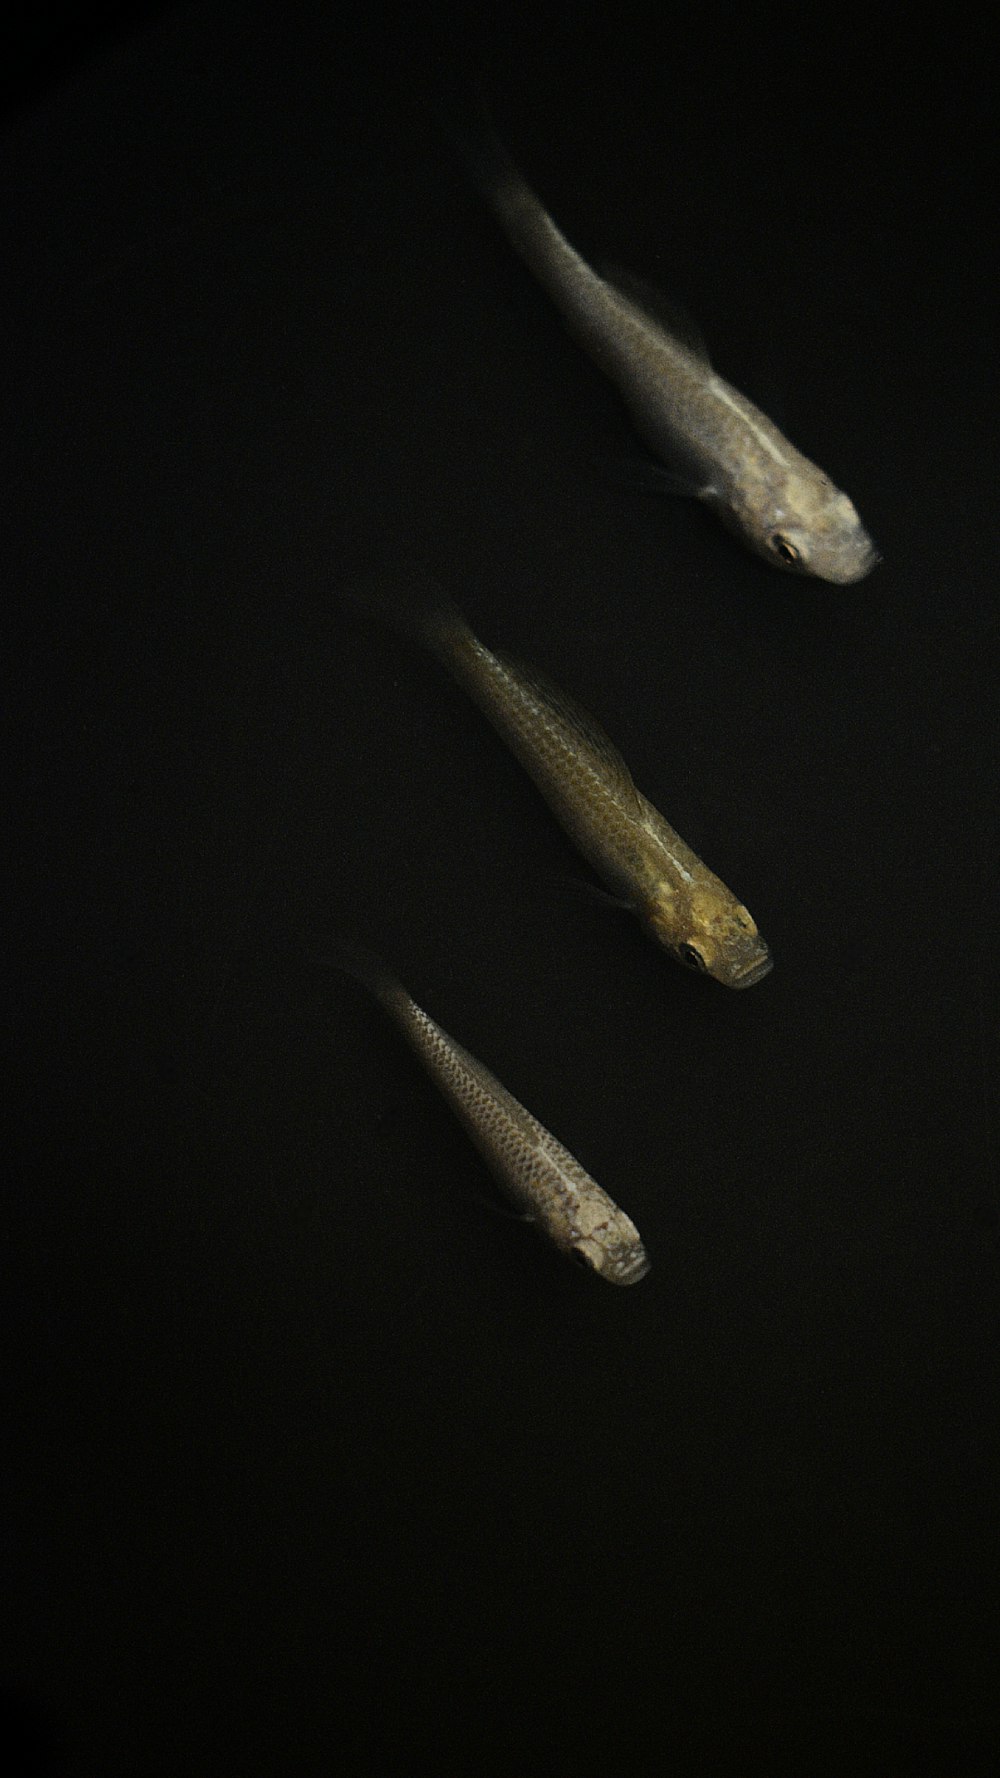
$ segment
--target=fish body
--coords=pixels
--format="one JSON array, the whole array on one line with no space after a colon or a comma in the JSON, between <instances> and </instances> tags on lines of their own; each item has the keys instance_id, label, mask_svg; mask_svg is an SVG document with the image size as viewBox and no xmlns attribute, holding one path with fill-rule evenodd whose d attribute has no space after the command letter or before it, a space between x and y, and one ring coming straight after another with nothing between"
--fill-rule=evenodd
<instances>
[{"instance_id":1,"label":"fish body","mask_svg":"<svg viewBox=\"0 0 1000 1778\"><path fill-rule=\"evenodd\" d=\"M488 648L474 633L450 597L432 580L416 569L403 585L380 583L348 589L355 598L402 623L432 650L485 714L531 776L568 834L611 891L631 908L651 935L678 961L733 988L749 987L763 978L773 965L769 949L747 909L676 833L656 808L639 792L620 753L589 714L533 668Z\"/></svg>"},{"instance_id":2,"label":"fish body","mask_svg":"<svg viewBox=\"0 0 1000 1778\"><path fill-rule=\"evenodd\" d=\"M499 1183L524 1216L538 1226L562 1252L611 1283L624 1286L639 1282L651 1266L634 1223L550 1132L482 1064L433 1020L379 961L364 953L352 952L333 961L363 982L383 1005L451 1107Z\"/></svg>"},{"instance_id":3,"label":"fish body","mask_svg":"<svg viewBox=\"0 0 1000 1778\"><path fill-rule=\"evenodd\" d=\"M669 311L659 297L625 276L598 274L569 243L519 171L485 119L458 137L468 166L510 242L554 302L576 340L620 390L638 432L657 455L673 467L668 485L699 498L756 553L778 568L843 584L862 579L879 558L850 498L790 443L760 409L716 373L692 324Z\"/></svg>"}]
</instances>

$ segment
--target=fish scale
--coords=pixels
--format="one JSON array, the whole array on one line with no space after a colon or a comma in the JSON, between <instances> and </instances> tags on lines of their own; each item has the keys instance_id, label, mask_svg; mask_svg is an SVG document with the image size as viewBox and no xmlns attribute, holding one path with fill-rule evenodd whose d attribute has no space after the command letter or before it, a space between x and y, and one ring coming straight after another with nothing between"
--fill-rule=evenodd
<instances>
[{"instance_id":1,"label":"fish scale","mask_svg":"<svg viewBox=\"0 0 1000 1778\"><path fill-rule=\"evenodd\" d=\"M638 790L621 755L597 723L569 697L536 670L489 649L472 631L449 597L433 585L422 589L423 616L411 616L411 623L483 711L530 774L564 828L610 889L630 906L650 934L679 961L737 989L760 981L772 968L769 949L747 909L672 828L661 813Z\"/></svg>"},{"instance_id":2,"label":"fish scale","mask_svg":"<svg viewBox=\"0 0 1000 1778\"><path fill-rule=\"evenodd\" d=\"M631 275L619 272L601 275L573 248L521 174L484 114L454 132L470 172L511 244L553 302L573 337L620 391L638 433L672 471L659 471L666 486L702 500L750 549L780 569L845 585L859 580L875 566L879 557L850 498L818 467L792 445L760 409L717 374L691 321Z\"/></svg>"},{"instance_id":3,"label":"fish scale","mask_svg":"<svg viewBox=\"0 0 1000 1778\"><path fill-rule=\"evenodd\" d=\"M634 912L650 935L675 959L733 988L745 988L761 980L772 968L769 949L747 909L668 824L664 816L639 792L621 755L593 717L536 669L490 649L476 636L447 592L420 565L410 564L397 571L374 570L367 578L342 585L343 595L417 637L436 656L480 708L529 773L567 833L617 897Z\"/></svg>"},{"instance_id":4,"label":"fish scale","mask_svg":"<svg viewBox=\"0 0 1000 1778\"><path fill-rule=\"evenodd\" d=\"M558 813L565 828L598 869L623 887L631 886L642 865L647 843L635 820L640 807L634 788L602 769L580 725L575 729L555 719L551 700L544 702L523 672L474 638L467 645L468 664L463 675L468 688L509 740L512 747Z\"/></svg>"},{"instance_id":5,"label":"fish scale","mask_svg":"<svg viewBox=\"0 0 1000 1778\"><path fill-rule=\"evenodd\" d=\"M343 955L329 960L357 978L374 994L397 1025L502 1186L527 1219L544 1231L558 1248L611 1283L629 1285L639 1281L650 1267L639 1233L628 1216L543 1125L480 1062L426 1013L381 962L366 952L345 949Z\"/></svg>"}]
</instances>

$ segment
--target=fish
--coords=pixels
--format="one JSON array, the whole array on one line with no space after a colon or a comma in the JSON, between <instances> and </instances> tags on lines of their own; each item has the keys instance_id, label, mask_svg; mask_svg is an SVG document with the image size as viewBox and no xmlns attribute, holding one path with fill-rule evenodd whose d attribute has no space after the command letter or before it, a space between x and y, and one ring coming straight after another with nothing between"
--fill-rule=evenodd
<instances>
[{"instance_id":1,"label":"fish","mask_svg":"<svg viewBox=\"0 0 1000 1778\"><path fill-rule=\"evenodd\" d=\"M335 956L313 954L314 962L347 972L365 986L390 1016L472 1140L498 1182L520 1213L578 1266L618 1286L634 1285L648 1273L651 1264L635 1224L561 1143L502 1085L495 1075L423 1010L379 957L358 947L343 945Z\"/></svg>"},{"instance_id":2,"label":"fish","mask_svg":"<svg viewBox=\"0 0 1000 1778\"><path fill-rule=\"evenodd\" d=\"M697 497L757 555L778 569L844 585L863 579L881 559L851 500L819 467L798 451L762 411L715 372L701 336L691 319L640 280L618 271L600 274L574 249L524 178L483 112L448 128L473 179L510 242L556 306L574 338L620 391L638 433L670 471L654 471L667 489Z\"/></svg>"},{"instance_id":3,"label":"fish","mask_svg":"<svg viewBox=\"0 0 1000 1778\"><path fill-rule=\"evenodd\" d=\"M745 989L761 981L772 968L772 954L749 911L683 840L637 788L622 756L589 713L536 669L486 646L474 633L452 597L422 565L414 563L404 573L375 570L342 586L348 599L421 640L475 702L530 775L565 831L617 900L634 913L647 933L676 961L733 989Z\"/></svg>"}]
</instances>

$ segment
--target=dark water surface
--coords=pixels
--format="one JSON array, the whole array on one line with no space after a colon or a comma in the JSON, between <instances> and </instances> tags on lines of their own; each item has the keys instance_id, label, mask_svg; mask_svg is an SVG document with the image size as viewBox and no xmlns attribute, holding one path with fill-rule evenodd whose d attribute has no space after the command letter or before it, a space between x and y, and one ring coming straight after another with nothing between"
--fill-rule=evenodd
<instances>
[{"instance_id":1,"label":"dark water surface","mask_svg":"<svg viewBox=\"0 0 1000 1778\"><path fill-rule=\"evenodd\" d=\"M10 1085L5 1736L39 1772L196 1775L392 1771L959 1774L993 1771L998 1748L996 996L997 377L991 193L973 201L987 112L975 47L830 29L807 38L621 10L490 13L468 36L505 135L564 227L586 253L655 280L698 316L719 368L850 492L886 559L851 589L783 577L752 559L699 508L631 486L642 455L617 396L580 354L475 197L419 98L446 77L448 36L373 10L206 7L122 16L82 52L27 74L2 147L2 686L10 860L6 998ZM647 794L752 909L776 954L773 976L741 997L676 969L627 918L580 891L589 876L511 756L430 658L337 602L336 583L369 555L433 561L483 636L541 665L608 727ZM364 992L302 958L301 935L348 930L385 952L421 1002L529 1104L636 1219L654 1266L634 1292L604 1289L492 1206L481 1162Z\"/></svg>"}]
</instances>

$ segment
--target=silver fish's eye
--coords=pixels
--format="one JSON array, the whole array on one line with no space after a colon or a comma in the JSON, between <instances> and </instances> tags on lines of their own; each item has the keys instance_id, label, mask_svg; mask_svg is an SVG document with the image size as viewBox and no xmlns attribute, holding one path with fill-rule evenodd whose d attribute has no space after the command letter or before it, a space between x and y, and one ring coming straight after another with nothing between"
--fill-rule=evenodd
<instances>
[{"instance_id":1,"label":"silver fish's eye","mask_svg":"<svg viewBox=\"0 0 1000 1778\"><path fill-rule=\"evenodd\" d=\"M700 952L692 945L688 943L682 943L679 948L679 955L683 962L694 969L704 971L706 967L705 961Z\"/></svg>"},{"instance_id":2,"label":"silver fish's eye","mask_svg":"<svg viewBox=\"0 0 1000 1778\"><path fill-rule=\"evenodd\" d=\"M800 560L800 553L786 537L779 533L774 533L769 541L772 548L781 558L785 562L790 565L798 564Z\"/></svg>"}]
</instances>

